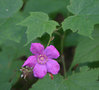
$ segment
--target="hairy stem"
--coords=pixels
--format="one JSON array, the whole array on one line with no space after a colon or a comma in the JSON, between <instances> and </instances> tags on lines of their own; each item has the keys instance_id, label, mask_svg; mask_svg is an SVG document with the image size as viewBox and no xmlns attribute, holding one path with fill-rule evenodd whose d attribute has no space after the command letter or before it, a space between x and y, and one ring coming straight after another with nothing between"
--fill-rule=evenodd
<instances>
[{"instance_id":1,"label":"hairy stem","mask_svg":"<svg viewBox=\"0 0 99 90\"><path fill-rule=\"evenodd\" d=\"M65 33L64 33L61 40L61 57L63 65L64 73L64 78L66 78L66 69L64 57L63 50L64 38Z\"/></svg>"},{"instance_id":2,"label":"hairy stem","mask_svg":"<svg viewBox=\"0 0 99 90\"><path fill-rule=\"evenodd\" d=\"M50 42L55 38L51 35L50 34L50 38L48 42L47 46L49 46ZM63 27L60 27L56 29L53 33L55 33L60 36L61 36L60 33L57 32L58 30L62 28Z\"/></svg>"}]
</instances>

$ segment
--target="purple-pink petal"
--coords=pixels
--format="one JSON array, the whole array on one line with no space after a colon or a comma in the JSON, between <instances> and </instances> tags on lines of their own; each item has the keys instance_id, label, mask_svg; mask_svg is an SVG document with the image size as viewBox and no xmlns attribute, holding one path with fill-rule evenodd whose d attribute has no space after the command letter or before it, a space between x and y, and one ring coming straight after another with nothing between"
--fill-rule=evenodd
<instances>
[{"instance_id":1,"label":"purple-pink petal","mask_svg":"<svg viewBox=\"0 0 99 90\"><path fill-rule=\"evenodd\" d=\"M34 56L29 56L27 60L26 60L22 66L23 68L25 66L34 67L37 62L36 57Z\"/></svg>"},{"instance_id":2,"label":"purple-pink petal","mask_svg":"<svg viewBox=\"0 0 99 90\"><path fill-rule=\"evenodd\" d=\"M44 46L42 44L38 43L32 43L31 46L30 50L33 54L37 55L42 54L44 50Z\"/></svg>"},{"instance_id":3,"label":"purple-pink petal","mask_svg":"<svg viewBox=\"0 0 99 90\"><path fill-rule=\"evenodd\" d=\"M58 74L59 70L60 70L60 66L57 61L50 59L49 59L47 63L47 71L50 73L54 74Z\"/></svg>"},{"instance_id":4,"label":"purple-pink petal","mask_svg":"<svg viewBox=\"0 0 99 90\"><path fill-rule=\"evenodd\" d=\"M47 69L46 65L36 64L33 70L34 76L34 77L43 78L47 73Z\"/></svg>"},{"instance_id":5,"label":"purple-pink petal","mask_svg":"<svg viewBox=\"0 0 99 90\"><path fill-rule=\"evenodd\" d=\"M54 59L57 59L60 55L57 49L52 45L48 46L44 51L44 53L45 53L47 57Z\"/></svg>"}]
</instances>

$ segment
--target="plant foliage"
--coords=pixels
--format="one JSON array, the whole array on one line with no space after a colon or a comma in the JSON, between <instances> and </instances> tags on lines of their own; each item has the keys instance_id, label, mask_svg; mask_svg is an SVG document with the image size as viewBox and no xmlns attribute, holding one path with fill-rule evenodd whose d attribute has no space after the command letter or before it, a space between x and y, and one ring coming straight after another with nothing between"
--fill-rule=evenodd
<instances>
[{"instance_id":1,"label":"plant foliage","mask_svg":"<svg viewBox=\"0 0 99 90\"><path fill-rule=\"evenodd\" d=\"M99 90L99 0L0 0L0 90ZM24 62L27 58L27 57L33 55L30 51L30 44L35 42L35 43L42 43L45 47L52 44L53 45L57 48L60 53L60 57L57 60L60 65L60 71L57 75L53 75L53 79L52 77L49 73L42 79L38 79L34 77L33 76L33 72L31 76L27 76L25 80L21 76L22 72L20 70L21 67Z\"/></svg>"}]
</instances>

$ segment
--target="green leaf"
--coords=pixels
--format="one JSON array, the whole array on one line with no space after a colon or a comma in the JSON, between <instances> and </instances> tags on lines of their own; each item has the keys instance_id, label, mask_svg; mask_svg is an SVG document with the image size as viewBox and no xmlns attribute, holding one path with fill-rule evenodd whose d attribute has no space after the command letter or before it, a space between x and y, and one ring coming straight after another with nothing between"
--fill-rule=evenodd
<instances>
[{"instance_id":1,"label":"green leaf","mask_svg":"<svg viewBox=\"0 0 99 90\"><path fill-rule=\"evenodd\" d=\"M44 12L50 14L48 13L58 12L56 11L61 12L63 9L65 13L67 11L65 10L67 5L69 1L70 0L39 0L39 2L36 0L29 0L28 2L27 0L26 6L24 8L24 12L28 12L35 11Z\"/></svg>"},{"instance_id":2,"label":"green leaf","mask_svg":"<svg viewBox=\"0 0 99 90\"><path fill-rule=\"evenodd\" d=\"M6 90L12 90L10 89L11 87L11 83L7 82L5 83L0 83L0 90L3 90L1 89Z\"/></svg>"},{"instance_id":3,"label":"green leaf","mask_svg":"<svg viewBox=\"0 0 99 90\"><path fill-rule=\"evenodd\" d=\"M0 26L4 23L5 23L7 19L4 18L0 18Z\"/></svg>"},{"instance_id":4,"label":"green leaf","mask_svg":"<svg viewBox=\"0 0 99 90\"><path fill-rule=\"evenodd\" d=\"M64 38L64 46L67 47L77 46L77 45L79 41L80 35L76 32L72 32L71 30L67 30Z\"/></svg>"},{"instance_id":5,"label":"green leaf","mask_svg":"<svg viewBox=\"0 0 99 90\"><path fill-rule=\"evenodd\" d=\"M49 18L47 14L40 12L31 12L29 17L28 17L20 23L20 25L25 26L27 26L27 31L26 31L28 42L27 40L27 45L29 43L34 39L41 36L42 34L46 32L50 34L55 30L57 25L58 25L58 23L52 20L49 20Z\"/></svg>"},{"instance_id":6,"label":"green leaf","mask_svg":"<svg viewBox=\"0 0 99 90\"><path fill-rule=\"evenodd\" d=\"M93 37L94 39L93 40L87 37L83 37L81 38L79 43L76 49L76 51L73 62L72 61L72 66L73 66L80 63L84 63L96 61L99 61L99 54L98 56L99 50L99 41L98 43L99 39L99 25L95 26L95 31L94 29Z\"/></svg>"},{"instance_id":7,"label":"green leaf","mask_svg":"<svg viewBox=\"0 0 99 90\"><path fill-rule=\"evenodd\" d=\"M24 19L25 15L21 14L22 13L18 13L16 14L12 17L11 17L5 21L1 26L0 24L0 44L8 40L12 40L18 43L19 43L22 37L25 32L26 28L16 25L18 23L22 20Z\"/></svg>"},{"instance_id":8,"label":"green leaf","mask_svg":"<svg viewBox=\"0 0 99 90\"><path fill-rule=\"evenodd\" d=\"M82 68L81 69L79 73L74 73L66 79L63 79L63 77L59 75L55 75L53 80L51 80L50 76L47 75L45 78L41 79L35 84L34 84L30 90L42 90L40 89L44 90L48 89L46 90L98 90L99 88L98 81L96 81L98 78L99 73L99 69L95 69L89 70L88 67L84 67Z\"/></svg>"},{"instance_id":9,"label":"green leaf","mask_svg":"<svg viewBox=\"0 0 99 90\"><path fill-rule=\"evenodd\" d=\"M3 44L1 45L0 46L0 50L1 48L0 53L0 79L1 77L0 82L0 90L4 89L5 90L11 90L11 87L19 80L21 72L20 73L20 69L23 63L24 63L22 57L24 56L26 57L31 55L32 54L29 49L30 47L30 45L26 46L28 47L23 47L25 39L25 38L24 36L21 42L22 43L16 43L12 41L9 41L9 40ZM5 85L6 87L3 86Z\"/></svg>"},{"instance_id":10,"label":"green leaf","mask_svg":"<svg viewBox=\"0 0 99 90\"><path fill-rule=\"evenodd\" d=\"M67 84L68 89L66 90L95 90L93 89L98 90L99 88L99 84L98 86L99 81L98 83L97 79L98 81L99 69L93 69L89 70L88 67L85 67L81 68L81 69L79 73L74 73L70 76L68 77ZM62 83L65 85L66 82Z\"/></svg>"},{"instance_id":11,"label":"green leaf","mask_svg":"<svg viewBox=\"0 0 99 90\"><path fill-rule=\"evenodd\" d=\"M12 90L10 89L13 84L17 81L20 76L20 71L19 70L22 64L22 62L20 59L19 61L17 57L16 56L16 51L18 50L13 47L3 47L1 52L0 53L0 75L1 79L0 80L0 89L3 90L1 89L8 90Z\"/></svg>"},{"instance_id":12,"label":"green leaf","mask_svg":"<svg viewBox=\"0 0 99 90\"><path fill-rule=\"evenodd\" d=\"M45 89L50 90L58 90L59 86L60 86L62 81L63 81L63 77L59 75L54 76L54 77L53 81L50 76L47 74L44 78L39 80L36 84L34 84L30 90L47 90ZM63 90L63 88L60 89ZM66 89L65 88L65 90L66 90Z\"/></svg>"},{"instance_id":13,"label":"green leaf","mask_svg":"<svg viewBox=\"0 0 99 90\"><path fill-rule=\"evenodd\" d=\"M21 0L0 0L0 18L7 18L11 16L17 12L18 10L19 12L19 10L22 6L23 5L23 1Z\"/></svg>"},{"instance_id":14,"label":"green leaf","mask_svg":"<svg viewBox=\"0 0 99 90\"><path fill-rule=\"evenodd\" d=\"M79 34L86 36L91 37L91 35L94 29L94 25L99 23L99 0L78 0L74 1L76 0L71 0L71 4L67 7L70 12L74 14L74 16L69 16L71 17L66 18L62 24L63 29L65 30L70 29L74 31L74 32L78 31Z\"/></svg>"}]
</instances>

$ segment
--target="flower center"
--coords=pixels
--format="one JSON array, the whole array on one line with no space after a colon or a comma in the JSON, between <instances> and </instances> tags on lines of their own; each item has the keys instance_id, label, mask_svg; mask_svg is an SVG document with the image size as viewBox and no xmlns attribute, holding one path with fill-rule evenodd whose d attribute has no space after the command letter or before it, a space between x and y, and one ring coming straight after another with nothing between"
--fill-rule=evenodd
<instances>
[{"instance_id":1,"label":"flower center","mask_svg":"<svg viewBox=\"0 0 99 90\"><path fill-rule=\"evenodd\" d=\"M42 61L46 58L43 57L41 57L40 60Z\"/></svg>"},{"instance_id":2,"label":"flower center","mask_svg":"<svg viewBox=\"0 0 99 90\"><path fill-rule=\"evenodd\" d=\"M44 55L39 55L37 60L39 64L44 64L48 61L46 56Z\"/></svg>"}]
</instances>

